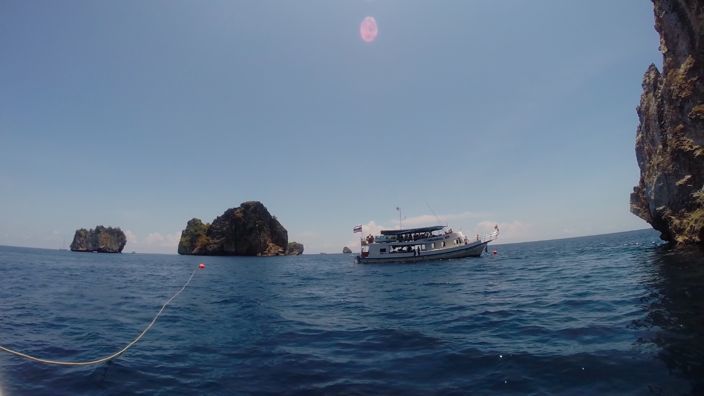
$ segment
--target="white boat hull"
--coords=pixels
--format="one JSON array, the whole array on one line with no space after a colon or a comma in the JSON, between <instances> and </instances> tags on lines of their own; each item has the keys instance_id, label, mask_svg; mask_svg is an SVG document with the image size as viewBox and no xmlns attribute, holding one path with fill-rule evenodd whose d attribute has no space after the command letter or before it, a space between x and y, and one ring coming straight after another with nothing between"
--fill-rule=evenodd
<instances>
[{"instance_id":1,"label":"white boat hull","mask_svg":"<svg viewBox=\"0 0 704 396\"><path fill-rule=\"evenodd\" d=\"M384 257L367 257L357 256L356 258L358 263L366 264L385 263L411 263L460 258L471 257L479 257L486 248L489 241L480 241L478 242L445 249L430 251L423 251L419 256L412 253L400 254L389 254Z\"/></svg>"}]
</instances>

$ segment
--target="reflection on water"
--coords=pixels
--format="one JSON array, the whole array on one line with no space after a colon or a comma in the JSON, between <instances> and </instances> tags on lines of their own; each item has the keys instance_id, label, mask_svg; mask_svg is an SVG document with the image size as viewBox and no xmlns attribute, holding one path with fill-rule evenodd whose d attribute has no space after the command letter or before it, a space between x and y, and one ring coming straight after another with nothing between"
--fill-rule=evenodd
<instances>
[{"instance_id":1,"label":"reflection on water","mask_svg":"<svg viewBox=\"0 0 704 396\"><path fill-rule=\"evenodd\" d=\"M643 335L637 342L644 347L656 346L658 356L666 365L671 375L683 378L688 381L691 387L689 391L693 394L704 394L704 251L699 248L693 248L676 251L662 248L654 252L643 265L649 266L651 277L644 280L650 293L643 301L646 306L647 313L644 319L633 323L643 331Z\"/></svg>"}]
</instances>

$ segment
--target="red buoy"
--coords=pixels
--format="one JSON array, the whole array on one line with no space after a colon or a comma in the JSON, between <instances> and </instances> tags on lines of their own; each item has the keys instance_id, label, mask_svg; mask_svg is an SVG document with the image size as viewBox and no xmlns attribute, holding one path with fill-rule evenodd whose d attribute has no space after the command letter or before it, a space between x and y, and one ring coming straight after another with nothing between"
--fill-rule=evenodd
<instances>
[{"instance_id":1,"label":"red buoy","mask_svg":"<svg viewBox=\"0 0 704 396\"><path fill-rule=\"evenodd\" d=\"M199 266L199 268L202 269L200 270L205 269L205 265L204 263L200 263Z\"/></svg>"},{"instance_id":2,"label":"red buoy","mask_svg":"<svg viewBox=\"0 0 704 396\"><path fill-rule=\"evenodd\" d=\"M493 255L497 255L497 250L493 250L492 254L493 252Z\"/></svg>"}]
</instances>

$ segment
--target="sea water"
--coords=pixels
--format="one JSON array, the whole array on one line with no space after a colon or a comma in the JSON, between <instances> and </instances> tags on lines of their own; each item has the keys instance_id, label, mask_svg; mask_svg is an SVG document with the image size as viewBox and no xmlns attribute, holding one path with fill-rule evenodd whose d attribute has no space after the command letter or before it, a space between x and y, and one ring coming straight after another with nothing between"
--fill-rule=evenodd
<instances>
[{"instance_id":1,"label":"sea water","mask_svg":"<svg viewBox=\"0 0 704 396\"><path fill-rule=\"evenodd\" d=\"M498 254L474 258L416 264L358 265L352 255L306 255L294 257L251 258L132 254L111 255L0 246L0 344L38 357L63 360L89 360L111 354L126 345L146 327L163 303L183 285L200 261L207 269L197 271L189 287L173 301L150 332L123 356L103 365L83 367L46 366L0 352L0 391L1 395L248 394L657 394L704 393L704 255L700 250L672 251L662 247L656 232L650 230L563 240L492 246Z\"/></svg>"}]
</instances>

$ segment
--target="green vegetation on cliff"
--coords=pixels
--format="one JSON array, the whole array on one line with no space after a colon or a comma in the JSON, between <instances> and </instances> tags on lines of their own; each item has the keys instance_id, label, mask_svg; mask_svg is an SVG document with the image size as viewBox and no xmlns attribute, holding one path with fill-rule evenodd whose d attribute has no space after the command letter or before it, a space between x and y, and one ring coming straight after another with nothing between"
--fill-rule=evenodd
<instances>
[{"instance_id":1,"label":"green vegetation on cliff","mask_svg":"<svg viewBox=\"0 0 704 396\"><path fill-rule=\"evenodd\" d=\"M239 207L226 210L222 215L217 217L211 224L206 224L196 218L190 220L182 232L177 253L187 255L264 256L284 255L289 250L302 253L304 246L289 248L287 231L275 217L271 215L261 202L255 201L243 202Z\"/></svg>"},{"instance_id":2,"label":"green vegetation on cliff","mask_svg":"<svg viewBox=\"0 0 704 396\"><path fill-rule=\"evenodd\" d=\"M639 182L631 195L631 211L648 222L661 233L661 238L679 245L704 242L704 141L704 7L700 1L688 0L653 0L655 12L655 26L661 38L660 48L664 56L662 74L654 64L648 68L643 81L643 91L638 109L639 124L636 139L636 155L641 174Z\"/></svg>"}]
</instances>

